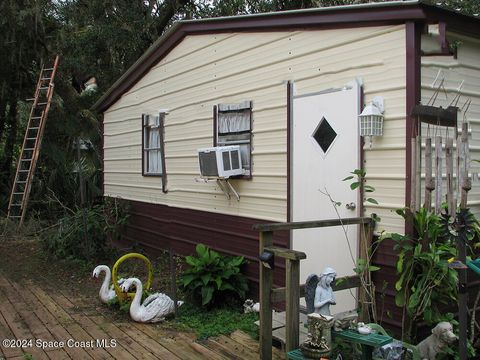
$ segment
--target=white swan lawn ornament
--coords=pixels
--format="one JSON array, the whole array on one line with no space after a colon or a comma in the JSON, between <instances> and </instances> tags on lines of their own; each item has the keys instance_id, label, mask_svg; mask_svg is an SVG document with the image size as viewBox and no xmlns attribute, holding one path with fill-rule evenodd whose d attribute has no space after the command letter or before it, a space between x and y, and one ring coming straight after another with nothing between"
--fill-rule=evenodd
<instances>
[{"instance_id":1,"label":"white swan lawn ornament","mask_svg":"<svg viewBox=\"0 0 480 360\"><path fill-rule=\"evenodd\" d=\"M111 280L111 273L110 268L106 265L98 265L94 270L92 276L98 278L101 272L105 272L105 277L99 292L99 297L103 303L107 303L112 300L116 299L116 295L113 284L110 284ZM117 281L119 286L124 282L123 277Z\"/></svg>"},{"instance_id":2,"label":"white swan lawn ornament","mask_svg":"<svg viewBox=\"0 0 480 360\"><path fill-rule=\"evenodd\" d=\"M174 312L174 303L172 299L163 293L156 293L149 296L144 300L143 304L140 303L143 291L143 286L141 282L138 278L130 278L125 280L121 287L123 292L127 292L132 285L135 285L136 290L135 295L130 307L130 316L134 321L143 323L148 322L158 322L163 320L168 315ZM179 306L183 305L183 301L178 301L177 304Z\"/></svg>"}]
</instances>

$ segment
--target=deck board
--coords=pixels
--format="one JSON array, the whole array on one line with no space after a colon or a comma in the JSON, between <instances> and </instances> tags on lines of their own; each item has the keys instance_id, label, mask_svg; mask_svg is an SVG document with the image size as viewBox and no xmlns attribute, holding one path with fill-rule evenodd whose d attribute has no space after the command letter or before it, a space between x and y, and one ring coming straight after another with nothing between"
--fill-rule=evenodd
<instances>
[{"instance_id":1,"label":"deck board","mask_svg":"<svg viewBox=\"0 0 480 360\"><path fill-rule=\"evenodd\" d=\"M77 359L81 360L104 359L134 360L139 359L152 360L156 359L175 360L225 360L236 359L255 360L259 358L259 342L241 331L236 331L229 336L224 335L198 342L194 333L154 324L139 324L128 320L127 316L120 320L113 320L103 313L103 306L97 298L94 302L85 297L72 295L63 290L53 291L50 287L27 282L17 282L6 278L0 271L0 337L11 339L32 339L35 346L35 340L40 339L44 341L82 341L86 344L93 342L94 347L48 347L44 349L34 346L26 348L6 348L0 345L0 357L8 359L25 359L26 354L32 355L34 359L48 359L52 360ZM115 347L97 346L96 339L108 342L113 339L117 342ZM273 348L273 359L283 359L284 355L277 348Z\"/></svg>"}]
</instances>

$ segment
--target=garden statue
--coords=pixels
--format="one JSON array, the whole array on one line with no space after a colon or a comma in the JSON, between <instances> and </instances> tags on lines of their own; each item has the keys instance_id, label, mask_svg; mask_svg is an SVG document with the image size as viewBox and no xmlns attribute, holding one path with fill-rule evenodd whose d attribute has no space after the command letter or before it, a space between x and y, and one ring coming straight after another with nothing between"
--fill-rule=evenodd
<instances>
[{"instance_id":1,"label":"garden statue","mask_svg":"<svg viewBox=\"0 0 480 360\"><path fill-rule=\"evenodd\" d=\"M246 299L243 305L244 311L244 313L249 313L254 312L259 313L260 309L260 303L258 302L255 303L252 299Z\"/></svg>"},{"instance_id":2,"label":"garden statue","mask_svg":"<svg viewBox=\"0 0 480 360\"><path fill-rule=\"evenodd\" d=\"M107 303L112 300L116 299L116 295L113 284L110 284L111 278L111 273L110 268L106 265L98 265L94 270L92 276L96 278L100 276L101 272L105 272L105 277L100 289L99 294L100 298L103 303ZM119 286L124 282L123 277L117 281Z\"/></svg>"},{"instance_id":3,"label":"garden statue","mask_svg":"<svg viewBox=\"0 0 480 360\"><path fill-rule=\"evenodd\" d=\"M305 298L307 309L307 315L314 312L323 315L331 316L330 309L330 305L335 305L336 303L331 285L334 283L336 275L336 271L328 266L319 276L312 274L307 277L305 288Z\"/></svg>"},{"instance_id":4,"label":"garden statue","mask_svg":"<svg viewBox=\"0 0 480 360\"><path fill-rule=\"evenodd\" d=\"M331 352L331 328L334 320L332 316L324 315L313 312L313 313L308 314L308 333L307 340L303 343L300 346L301 351L305 358L311 358L318 359L322 357L328 357Z\"/></svg>"},{"instance_id":5,"label":"garden statue","mask_svg":"<svg viewBox=\"0 0 480 360\"><path fill-rule=\"evenodd\" d=\"M141 303L141 299L143 292L143 287L141 281L137 278L130 278L125 280L121 287L123 292L127 292L133 284L136 289L134 298L130 306L130 310L129 312L132 320L143 323L148 322L152 323L162 321L168 315L174 312L174 303L172 299L165 294L161 293L156 293L149 296ZM183 301L178 301L177 306L183 305Z\"/></svg>"},{"instance_id":6,"label":"garden statue","mask_svg":"<svg viewBox=\"0 0 480 360\"><path fill-rule=\"evenodd\" d=\"M348 311L342 312L334 315L335 320L334 323L333 327L334 331L340 331L350 329L357 329L358 315L358 314L356 310L350 310Z\"/></svg>"},{"instance_id":7,"label":"garden statue","mask_svg":"<svg viewBox=\"0 0 480 360\"><path fill-rule=\"evenodd\" d=\"M435 360L437 354L441 352L443 348L447 346L457 340L458 338L453 332L452 325L448 322L440 322L431 330L432 334L417 345L417 349L422 360Z\"/></svg>"}]
</instances>

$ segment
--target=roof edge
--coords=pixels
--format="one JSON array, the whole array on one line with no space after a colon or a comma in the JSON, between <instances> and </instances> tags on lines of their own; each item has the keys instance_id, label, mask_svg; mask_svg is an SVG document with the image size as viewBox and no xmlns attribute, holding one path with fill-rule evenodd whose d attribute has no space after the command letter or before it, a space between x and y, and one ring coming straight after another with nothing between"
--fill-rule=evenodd
<instances>
[{"instance_id":1,"label":"roof edge","mask_svg":"<svg viewBox=\"0 0 480 360\"><path fill-rule=\"evenodd\" d=\"M148 48L144 53L102 96L92 107L96 110L102 112L110 107L159 61L171 51L185 36L193 34L228 32L257 31L280 31L288 29L309 28L323 29L332 28L384 25L404 23L408 21L444 21L453 22L453 29L468 29L474 22L478 26L480 19L472 17L424 3L423 0L399 1L350 5L285 11L281 12L264 13L236 16L189 20L182 20L175 23Z\"/></svg>"}]
</instances>

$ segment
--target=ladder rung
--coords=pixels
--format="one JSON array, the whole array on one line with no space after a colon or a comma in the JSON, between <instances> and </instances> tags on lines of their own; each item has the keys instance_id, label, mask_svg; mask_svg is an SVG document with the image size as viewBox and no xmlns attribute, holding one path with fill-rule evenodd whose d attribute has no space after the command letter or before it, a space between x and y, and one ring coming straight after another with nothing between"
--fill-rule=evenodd
<instances>
[{"instance_id":1,"label":"ladder rung","mask_svg":"<svg viewBox=\"0 0 480 360\"><path fill-rule=\"evenodd\" d=\"M13 218L21 218L21 216L19 215L11 215L8 217Z\"/></svg>"},{"instance_id":2,"label":"ladder rung","mask_svg":"<svg viewBox=\"0 0 480 360\"><path fill-rule=\"evenodd\" d=\"M27 151L31 151L35 149L36 148L25 148L22 150Z\"/></svg>"},{"instance_id":3,"label":"ladder rung","mask_svg":"<svg viewBox=\"0 0 480 360\"><path fill-rule=\"evenodd\" d=\"M12 194L17 195L22 195L25 193L23 192L15 192Z\"/></svg>"},{"instance_id":4,"label":"ladder rung","mask_svg":"<svg viewBox=\"0 0 480 360\"><path fill-rule=\"evenodd\" d=\"M13 207L11 206L17 206L21 207L21 204L12 204L9 206Z\"/></svg>"},{"instance_id":5,"label":"ladder rung","mask_svg":"<svg viewBox=\"0 0 480 360\"><path fill-rule=\"evenodd\" d=\"M20 170L18 171L24 173L25 172L29 172L29 170Z\"/></svg>"},{"instance_id":6,"label":"ladder rung","mask_svg":"<svg viewBox=\"0 0 480 360\"><path fill-rule=\"evenodd\" d=\"M37 117L33 117L30 119L36 119L34 120L39 119L43 118L41 117L43 116L35 116Z\"/></svg>"},{"instance_id":7,"label":"ladder rung","mask_svg":"<svg viewBox=\"0 0 480 360\"><path fill-rule=\"evenodd\" d=\"M29 137L31 138L26 138L26 140L35 140L38 138L34 137Z\"/></svg>"},{"instance_id":8,"label":"ladder rung","mask_svg":"<svg viewBox=\"0 0 480 360\"><path fill-rule=\"evenodd\" d=\"M47 102L40 102L42 103L38 103L35 105L40 106L46 105L49 103Z\"/></svg>"},{"instance_id":9,"label":"ladder rung","mask_svg":"<svg viewBox=\"0 0 480 360\"><path fill-rule=\"evenodd\" d=\"M45 87L39 87L39 90L47 90L51 87L47 86L43 86Z\"/></svg>"},{"instance_id":10,"label":"ladder rung","mask_svg":"<svg viewBox=\"0 0 480 360\"><path fill-rule=\"evenodd\" d=\"M49 80L51 80L51 78L47 77L45 78L41 78L42 81Z\"/></svg>"},{"instance_id":11,"label":"ladder rung","mask_svg":"<svg viewBox=\"0 0 480 360\"><path fill-rule=\"evenodd\" d=\"M26 181L16 181L17 184L22 184L28 182Z\"/></svg>"},{"instance_id":12,"label":"ladder rung","mask_svg":"<svg viewBox=\"0 0 480 360\"><path fill-rule=\"evenodd\" d=\"M44 68L43 71L49 71L54 70L53 66L52 68Z\"/></svg>"},{"instance_id":13,"label":"ladder rung","mask_svg":"<svg viewBox=\"0 0 480 360\"><path fill-rule=\"evenodd\" d=\"M38 127L31 127L27 129L31 130L37 130L40 128Z\"/></svg>"},{"instance_id":14,"label":"ladder rung","mask_svg":"<svg viewBox=\"0 0 480 360\"><path fill-rule=\"evenodd\" d=\"M19 161L32 161L32 158L28 158L26 159L22 159Z\"/></svg>"}]
</instances>

